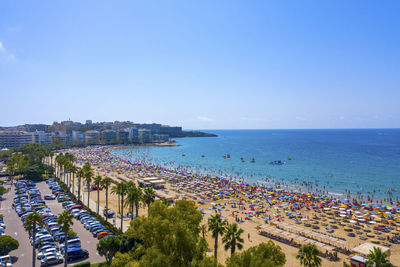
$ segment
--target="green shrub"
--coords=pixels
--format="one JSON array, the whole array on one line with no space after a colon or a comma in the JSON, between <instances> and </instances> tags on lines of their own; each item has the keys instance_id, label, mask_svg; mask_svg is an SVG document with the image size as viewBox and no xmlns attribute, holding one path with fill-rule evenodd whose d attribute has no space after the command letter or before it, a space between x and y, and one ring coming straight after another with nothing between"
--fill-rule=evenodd
<instances>
[{"instance_id":1,"label":"green shrub","mask_svg":"<svg viewBox=\"0 0 400 267\"><path fill-rule=\"evenodd\" d=\"M85 261L87 262L83 262L75 264L74 263L74 267L90 267L91 265L90 261Z\"/></svg>"}]
</instances>

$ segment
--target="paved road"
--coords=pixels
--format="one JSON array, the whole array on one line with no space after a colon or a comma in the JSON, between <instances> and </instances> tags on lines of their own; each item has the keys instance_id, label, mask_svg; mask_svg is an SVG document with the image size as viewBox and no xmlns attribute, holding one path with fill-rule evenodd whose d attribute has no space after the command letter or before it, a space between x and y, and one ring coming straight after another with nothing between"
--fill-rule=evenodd
<instances>
[{"instance_id":1,"label":"paved road","mask_svg":"<svg viewBox=\"0 0 400 267\"><path fill-rule=\"evenodd\" d=\"M13 266L19 267L32 266L32 247L30 243L28 234L25 230L20 219L17 214L12 208L13 199L15 195L14 192L14 188L9 185L5 186L10 189L8 193L3 195L3 199L1 205L1 212L4 216L4 222L6 225L5 234L9 235L18 240L19 244L19 248L9 253L12 258ZM40 261L36 260L36 266L40 266Z\"/></svg>"},{"instance_id":2,"label":"paved road","mask_svg":"<svg viewBox=\"0 0 400 267\"><path fill-rule=\"evenodd\" d=\"M32 266L32 247L30 244L28 234L23 227L21 220L11 206L12 206L14 195L14 187L7 185L10 190L8 193L3 195L3 199L1 205L0 213L4 215L4 221L6 225L5 233L18 240L20 245L18 249L10 252L13 262L13 266L18 267ZM72 230L77 233L81 241L82 248L89 250L89 261L92 263L96 263L105 261L104 257L98 255L96 248L98 240L87 230L83 226L80 222L74 219L74 225L72 226ZM64 210L61 205L55 200L46 200L47 205L56 216ZM36 184L42 195L51 194L51 191L45 182L41 182ZM40 266L40 261L36 260L36 266ZM72 267L76 262L67 265ZM54 266L63 266L62 264Z\"/></svg>"},{"instance_id":3,"label":"paved road","mask_svg":"<svg viewBox=\"0 0 400 267\"><path fill-rule=\"evenodd\" d=\"M92 233L84 228L81 222L73 218L73 222L72 231L76 232L81 241L81 247L89 251L89 258L88 260L92 263L96 263L100 262L105 261L104 257L99 255L96 248L98 242L97 238L93 237ZM58 200L45 200L47 205L55 215L58 215L64 211L61 204L56 201ZM46 194L51 194L51 191L48 186L45 182L36 183L43 196Z\"/></svg>"}]
</instances>

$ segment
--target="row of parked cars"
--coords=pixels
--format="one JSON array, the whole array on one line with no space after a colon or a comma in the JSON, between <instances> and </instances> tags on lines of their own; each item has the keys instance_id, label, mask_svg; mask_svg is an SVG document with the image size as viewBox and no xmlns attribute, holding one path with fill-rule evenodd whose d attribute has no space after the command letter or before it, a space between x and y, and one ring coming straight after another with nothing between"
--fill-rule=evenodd
<instances>
[{"instance_id":1,"label":"row of parked cars","mask_svg":"<svg viewBox=\"0 0 400 267\"><path fill-rule=\"evenodd\" d=\"M16 183L14 203L15 209L22 222L24 222L28 215L34 211L36 211L42 215L42 219L44 223L43 227L38 226L34 243L32 234L30 234L30 239L31 245L37 249L37 257L40 261L41 266L48 266L63 263L65 256L65 248L64 246L65 238L67 238L68 250L68 262L80 259L89 257L88 251L83 249L80 247L81 243L79 237L65 236L57 222L57 216L53 214L49 208L48 208L44 199L55 199L56 195L46 196L42 199L40 191L32 181L20 181Z\"/></svg>"},{"instance_id":2,"label":"row of parked cars","mask_svg":"<svg viewBox=\"0 0 400 267\"><path fill-rule=\"evenodd\" d=\"M79 220L83 225L85 229L89 230L93 235L95 237L99 240L108 236L112 235L114 234L110 231L94 217L87 212L87 211L82 209L82 206L75 202L71 201L69 197L65 195L62 197L58 197L63 193L58 193L60 186L55 179L50 179L46 181L49 185L49 186L52 191L57 197L57 201L61 202L64 209L69 210L75 219Z\"/></svg>"},{"instance_id":3,"label":"row of parked cars","mask_svg":"<svg viewBox=\"0 0 400 267\"><path fill-rule=\"evenodd\" d=\"M12 266L11 259L10 255L1 255L0 258L0 266ZM6 226L4 222L3 217L0 217L0 234L1 236L5 235L5 230Z\"/></svg>"}]
</instances>

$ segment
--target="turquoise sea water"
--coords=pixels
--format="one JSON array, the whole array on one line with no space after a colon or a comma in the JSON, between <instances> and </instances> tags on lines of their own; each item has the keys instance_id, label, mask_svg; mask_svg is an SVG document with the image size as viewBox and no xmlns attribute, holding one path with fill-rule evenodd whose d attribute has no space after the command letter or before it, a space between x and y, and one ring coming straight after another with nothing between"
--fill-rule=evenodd
<instances>
[{"instance_id":1,"label":"turquoise sea water","mask_svg":"<svg viewBox=\"0 0 400 267\"><path fill-rule=\"evenodd\" d=\"M304 182L311 183L314 187L323 188L332 193L343 193L347 189L353 194L359 192L365 196L370 192L377 196L383 198L388 196L388 188L392 192L392 196L396 198L400 196L400 129L370 129L366 130L223 130L207 131L219 135L214 138L181 138L176 140L181 146L167 147L118 148L112 152L128 160L143 160L165 166L187 168L201 172L207 172L219 175L229 175L237 177L244 177L247 182L252 183L266 179L293 184ZM281 166L273 166L268 163L275 160L281 160L286 163ZM225 154L230 154L230 159L222 158ZM250 162L254 156L255 163ZM243 156L244 162L240 161Z\"/></svg>"}]
</instances>

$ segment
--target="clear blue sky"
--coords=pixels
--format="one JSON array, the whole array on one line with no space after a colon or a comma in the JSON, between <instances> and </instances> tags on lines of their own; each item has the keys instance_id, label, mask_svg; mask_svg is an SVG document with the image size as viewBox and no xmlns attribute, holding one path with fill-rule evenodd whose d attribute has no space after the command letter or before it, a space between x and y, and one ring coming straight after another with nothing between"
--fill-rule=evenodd
<instances>
[{"instance_id":1,"label":"clear blue sky","mask_svg":"<svg viewBox=\"0 0 400 267\"><path fill-rule=\"evenodd\" d=\"M187 129L304 128L329 128L400 127L400 1L283 1L95 1L0 1L0 125L4 126L28 123L50 123L63 120L83 121L89 119L96 121L130 120L136 122L157 122L173 125L180 125Z\"/></svg>"}]
</instances>

